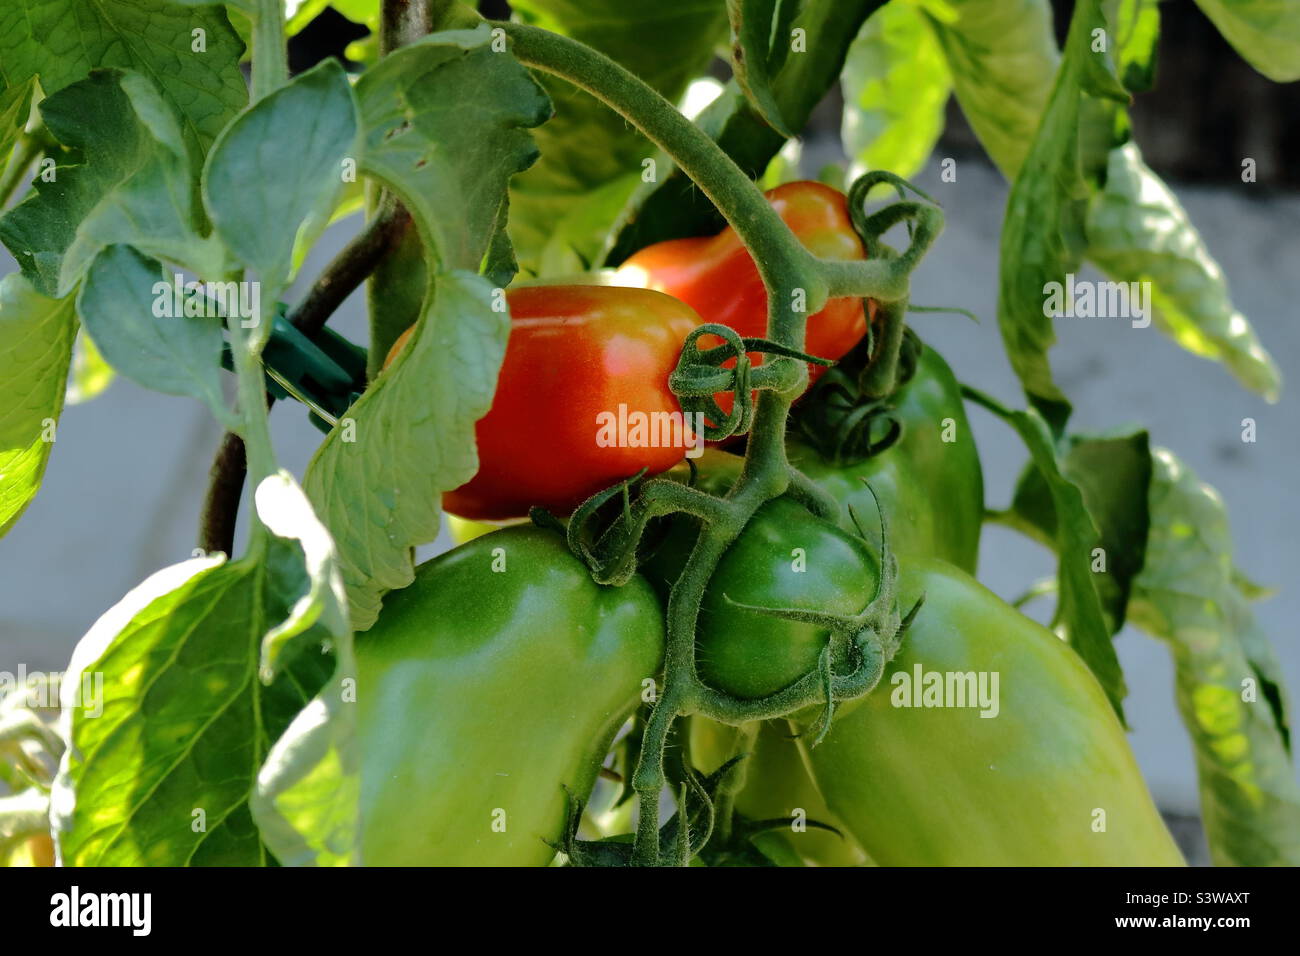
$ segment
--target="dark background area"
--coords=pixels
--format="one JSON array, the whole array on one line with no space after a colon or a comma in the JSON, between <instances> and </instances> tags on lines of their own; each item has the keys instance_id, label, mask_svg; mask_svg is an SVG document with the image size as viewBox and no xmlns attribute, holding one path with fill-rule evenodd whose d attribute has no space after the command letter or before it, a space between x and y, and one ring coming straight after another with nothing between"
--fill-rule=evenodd
<instances>
[{"instance_id":1,"label":"dark background area","mask_svg":"<svg viewBox=\"0 0 1300 956\"><path fill-rule=\"evenodd\" d=\"M1300 82L1279 85L1262 76L1241 59L1192 0L1165 0L1160 6L1162 20L1155 87L1137 97L1131 112L1138 142L1149 165L1166 178L1188 182L1240 181L1242 159L1249 157L1256 161L1258 185L1300 190ZM340 56L348 44L369 32L329 8L290 43L291 68L297 73L330 55ZM954 99L949 101L948 124L940 147L955 154L979 153L980 147ZM814 115L807 135L838 135L840 101L837 89ZM1064 40L1073 6L1072 0L1054 0L1058 40ZM509 15L506 0L488 0L478 6L483 15L498 19Z\"/></svg>"}]
</instances>

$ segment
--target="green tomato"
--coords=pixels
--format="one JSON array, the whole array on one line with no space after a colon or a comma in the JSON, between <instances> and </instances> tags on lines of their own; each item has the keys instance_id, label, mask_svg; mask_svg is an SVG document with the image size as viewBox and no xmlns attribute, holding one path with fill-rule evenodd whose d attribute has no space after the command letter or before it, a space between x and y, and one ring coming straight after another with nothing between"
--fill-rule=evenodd
<instances>
[{"instance_id":1,"label":"green tomato","mask_svg":"<svg viewBox=\"0 0 1300 956\"><path fill-rule=\"evenodd\" d=\"M837 723L815 749L799 745L831 810L879 865L1130 866L1183 865L1183 860L1151 799L1120 724L1098 683L1078 656L1050 631L1016 611L965 573L939 560L908 559L901 562L900 600L907 605L924 591L927 599L878 687ZM953 705L958 697L923 693L930 675L969 674L984 680L996 707L904 706L938 702Z\"/></svg>"},{"instance_id":2,"label":"green tomato","mask_svg":"<svg viewBox=\"0 0 1300 956\"><path fill-rule=\"evenodd\" d=\"M652 589L639 577L620 588L599 587L557 534L530 526L519 526L488 534L419 566L413 584L389 596L374 628L357 637L357 732L362 762L362 857L366 865L547 865L555 852L545 841L563 837L567 803L565 785L585 801L615 734L637 705L644 681L660 669L664 647L663 615Z\"/></svg>"},{"instance_id":3,"label":"green tomato","mask_svg":"<svg viewBox=\"0 0 1300 956\"><path fill-rule=\"evenodd\" d=\"M762 506L721 558L703 598L696 633L696 660L699 677L709 686L742 699L756 699L776 693L814 669L830 636L828 629L813 624L768 616L736 605L812 610L848 616L862 612L874 597L879 564L863 540L813 515L792 499L779 498ZM697 533L693 519L674 521L664 541L644 570L664 594L678 575Z\"/></svg>"},{"instance_id":4,"label":"green tomato","mask_svg":"<svg viewBox=\"0 0 1300 956\"><path fill-rule=\"evenodd\" d=\"M793 436L786 444L791 463L840 503L843 509L840 522L846 530L857 531L848 511L851 506L874 553L879 553L879 520L873 490L889 522L892 549L899 555L936 556L974 574L983 514L983 487L981 466L956 379L944 359L932 348L923 346L914 376L890 399L901 432L895 443L876 456L851 464L836 464Z\"/></svg>"},{"instance_id":5,"label":"green tomato","mask_svg":"<svg viewBox=\"0 0 1300 956\"><path fill-rule=\"evenodd\" d=\"M891 548L900 555L941 557L972 573L976 566L983 510L982 470L956 378L935 349L923 346L914 374L892 399L892 416L900 428L898 439L882 453L852 464L835 463L793 436L786 441L790 461L841 505L840 526L855 535L859 529L848 509L852 507L873 554L880 553L879 521L874 491L889 522ZM806 808L811 818L845 829L823 801L785 722L765 725L756 739L744 790L737 797L737 808L747 815L761 818L788 815L793 807ZM823 831L810 830L799 839L798 850L805 859L826 866L858 865L871 862L850 835L843 841ZM724 493L738 477L743 461L736 456L709 449L698 462L697 485L714 493ZM723 761L736 731L697 719L692 724L693 747L714 764ZM859 702L854 702L838 712L844 719ZM685 480L686 471L680 468L673 476Z\"/></svg>"}]
</instances>

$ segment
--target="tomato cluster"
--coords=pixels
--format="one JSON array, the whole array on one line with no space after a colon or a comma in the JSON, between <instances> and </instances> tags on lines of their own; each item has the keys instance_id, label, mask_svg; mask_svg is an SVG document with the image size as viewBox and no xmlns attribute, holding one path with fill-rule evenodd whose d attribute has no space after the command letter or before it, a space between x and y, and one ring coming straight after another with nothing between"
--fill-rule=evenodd
<instances>
[{"instance_id":1,"label":"tomato cluster","mask_svg":"<svg viewBox=\"0 0 1300 956\"><path fill-rule=\"evenodd\" d=\"M628 260L611 280L618 285L521 285L506 292L512 327L492 409L475 426L480 467L472 480L444 496L445 511L465 519L497 521L525 516L534 504L563 515L594 493L644 469L652 476L675 466L699 440L698 429L685 417L668 381L688 332L706 322L727 325L745 339L766 335L768 299L756 265L730 226L715 236L665 241L643 249ZM864 259L864 247L851 225L844 194L816 182L795 182L768 192L769 202L804 245L819 256L832 259ZM867 332L863 302L839 297L808 318L807 347L811 355L834 360L848 353ZM412 333L409 329L394 344L386 364L392 364ZM719 394L719 404L729 412L732 395ZM812 379L825 369L812 365Z\"/></svg>"},{"instance_id":2,"label":"tomato cluster","mask_svg":"<svg viewBox=\"0 0 1300 956\"><path fill-rule=\"evenodd\" d=\"M704 685L741 702L767 698L814 671L833 641L825 625L771 609L849 616L861 614L882 581L885 527L899 564L899 602L925 601L875 692L841 707L820 746L811 746L812 708L740 731L691 715L685 749L699 768L712 772L735 751L738 734L751 733L745 786L735 796L734 811L756 821L808 814L826 825L755 839L759 857L781 864L1179 865L1183 861L1148 794L1118 721L1098 683L1069 646L982 587L974 578L983 510L982 471L955 377L938 352L916 342L906 380L874 411L889 437L856 455L832 454L790 431L787 458L839 511L819 518L792 496L763 504L722 556L702 598L694 640L696 670ZM466 543L418 568L415 584L391 596L377 626L357 639L365 761L362 805L366 863L547 863L569 829L565 798L585 800L620 725L653 694L664 654L666 602L699 532L699 520L679 514L660 524L633 580L618 588L598 586L556 531L522 524L494 531L486 522L519 518L534 504L565 515L587 497L644 469L722 496L736 482L745 459L711 447L689 469L678 467L684 447L595 442L601 412L680 413L667 381L685 336L704 321L725 323L746 337L763 335L767 299L752 260L729 229L717 236L664 242L635 254L621 274L638 274L645 289L599 285L521 286L508 293L513 328L493 407L478 424L479 472L444 499ZM824 257L856 258L864 254L838 192L802 182L774 190L768 199L807 246ZM868 329L862 301L833 300L808 322L808 351L837 359L854 349ZM970 676L968 706L930 700L927 674Z\"/></svg>"}]
</instances>

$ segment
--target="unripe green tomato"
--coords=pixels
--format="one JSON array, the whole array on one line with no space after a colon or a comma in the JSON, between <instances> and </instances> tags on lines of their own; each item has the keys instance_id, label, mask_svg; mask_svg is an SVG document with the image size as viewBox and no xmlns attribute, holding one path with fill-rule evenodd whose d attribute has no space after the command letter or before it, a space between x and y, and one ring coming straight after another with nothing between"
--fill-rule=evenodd
<instances>
[{"instance_id":1,"label":"unripe green tomato","mask_svg":"<svg viewBox=\"0 0 1300 956\"><path fill-rule=\"evenodd\" d=\"M944 359L928 345L921 352L913 377L891 398L892 416L902 429L896 442L878 455L854 464L834 464L797 438L786 441L790 462L843 507L840 523L847 530L858 531L848 512L851 506L874 553L879 551L879 520L873 490L889 520L890 546L899 556L915 555L940 557L969 572L975 573L983 513L983 489L981 465L956 379Z\"/></svg>"},{"instance_id":2,"label":"unripe green tomato","mask_svg":"<svg viewBox=\"0 0 1300 956\"><path fill-rule=\"evenodd\" d=\"M927 598L879 686L833 727L819 747L799 745L831 810L879 865L1028 866L1179 866L1184 862L1150 796L1120 724L1102 688L1076 653L1047 629L1016 611L965 573L937 559L902 561L900 592L905 605L924 592ZM987 706L960 706L956 693L923 695L929 675L970 675L985 682ZM916 688L916 668L922 668L922 686Z\"/></svg>"},{"instance_id":3,"label":"unripe green tomato","mask_svg":"<svg viewBox=\"0 0 1300 956\"><path fill-rule=\"evenodd\" d=\"M664 644L663 614L651 587L638 577L619 589L598 586L556 533L525 525L488 534L419 566L413 584L390 595L374 628L357 636L358 749L362 756L362 858L365 865L547 865L565 831L568 786L581 800L588 796L614 736L640 700L643 686L661 667Z\"/></svg>"},{"instance_id":4,"label":"unripe green tomato","mask_svg":"<svg viewBox=\"0 0 1300 956\"><path fill-rule=\"evenodd\" d=\"M696 660L699 677L709 686L739 698L754 699L774 694L816 668L831 632L818 625L765 615L736 605L820 611L850 617L863 611L874 597L879 564L863 540L815 516L791 499L781 497L762 506L721 558L705 592L696 629ZM664 594L677 577L696 535L693 520L677 521L644 572ZM843 661L833 661L837 671L843 671Z\"/></svg>"}]
</instances>

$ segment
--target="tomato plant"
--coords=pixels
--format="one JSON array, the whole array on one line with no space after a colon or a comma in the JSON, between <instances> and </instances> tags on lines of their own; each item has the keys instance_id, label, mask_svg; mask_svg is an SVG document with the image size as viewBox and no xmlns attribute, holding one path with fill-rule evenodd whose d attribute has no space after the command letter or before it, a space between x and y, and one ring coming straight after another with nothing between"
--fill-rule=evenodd
<instances>
[{"instance_id":1,"label":"tomato plant","mask_svg":"<svg viewBox=\"0 0 1300 956\"><path fill-rule=\"evenodd\" d=\"M1080 359L1059 375L1063 322L1091 321L1090 348L1147 349L1157 336L1225 367L1254 396L1275 401L1282 377L1210 253L1238 240L1219 224L1210 244L1142 153L1130 105L1155 84L1159 5L1076 0L1060 41L1049 0L746 0L672 6L648 0L518 0L510 5L346 0L190 2L30 0L0 14L0 240L14 261L0 281L0 535L16 526L50 470L102 497L117 485L63 457L80 433L58 430L117 377L200 410L222 431L204 494L158 496L195 505L199 538L177 549L147 518L148 550L114 544L120 567L160 564L71 645L67 670L0 682L0 861L25 866L565 865L570 866L1173 866L1195 861L1196 842L1175 843L1129 742L1134 697L1163 691L1119 657L1115 638L1132 623L1168 647L1209 859L1224 866L1300 864L1300 814L1283 669L1251 608L1263 594L1232 547L1224 499L1140 426L1110 427L1102 408L1076 415ZM1200 6L1249 66L1280 83L1300 79L1300 7L1202 1ZM1007 533L1024 534L1054 563L1050 578L994 595L975 575L1006 587ZM307 24L325 32L341 13L363 38L331 55L309 54ZM1000 174L1008 184L1002 221L980 223L963 201ZM102 593L103 562L57 570L69 595ZM941 137L953 96L984 155ZM153 416L136 433L166 450L192 447ZM1169 385L1171 408L1205 403L1191 377ZM918 313L988 311L975 331ZM989 363L962 345L997 335L1006 361ZM996 305L979 301L968 278L996 271ZM961 247L979 273L926 263ZM315 450L297 474L286 436ZM270 425L275 402L306 412ZM942 237L955 218L978 243ZM152 460L123 450L122 468Z\"/></svg>"}]
</instances>

